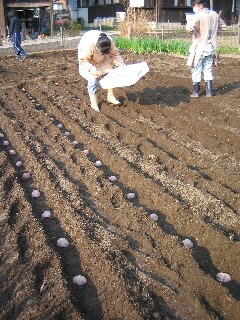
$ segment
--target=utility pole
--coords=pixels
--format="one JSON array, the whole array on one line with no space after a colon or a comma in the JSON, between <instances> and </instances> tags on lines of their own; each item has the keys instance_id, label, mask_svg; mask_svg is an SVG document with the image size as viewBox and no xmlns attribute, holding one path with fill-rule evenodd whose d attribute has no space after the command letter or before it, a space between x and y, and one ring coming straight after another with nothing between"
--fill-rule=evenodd
<instances>
[{"instance_id":1,"label":"utility pole","mask_svg":"<svg viewBox=\"0 0 240 320\"><path fill-rule=\"evenodd\" d=\"M52 38L53 36L54 29L53 26L53 0L50 0L50 34Z\"/></svg>"},{"instance_id":2,"label":"utility pole","mask_svg":"<svg viewBox=\"0 0 240 320\"><path fill-rule=\"evenodd\" d=\"M210 10L213 10L213 0L210 0Z\"/></svg>"},{"instance_id":3,"label":"utility pole","mask_svg":"<svg viewBox=\"0 0 240 320\"><path fill-rule=\"evenodd\" d=\"M240 20L238 23L238 42L240 48Z\"/></svg>"},{"instance_id":4,"label":"utility pole","mask_svg":"<svg viewBox=\"0 0 240 320\"><path fill-rule=\"evenodd\" d=\"M0 0L0 44L1 46L2 37L5 37L6 35L6 31L5 14L5 4L4 2L6 1Z\"/></svg>"},{"instance_id":5,"label":"utility pole","mask_svg":"<svg viewBox=\"0 0 240 320\"><path fill-rule=\"evenodd\" d=\"M158 18L158 0L156 0L156 28L157 30Z\"/></svg>"}]
</instances>

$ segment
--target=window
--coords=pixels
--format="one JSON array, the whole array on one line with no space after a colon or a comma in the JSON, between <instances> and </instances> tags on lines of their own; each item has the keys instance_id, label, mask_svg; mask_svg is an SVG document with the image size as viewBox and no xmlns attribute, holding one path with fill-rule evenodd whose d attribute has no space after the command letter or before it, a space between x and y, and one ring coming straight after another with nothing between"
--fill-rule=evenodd
<instances>
[{"instance_id":1,"label":"window","mask_svg":"<svg viewBox=\"0 0 240 320\"><path fill-rule=\"evenodd\" d=\"M53 3L53 10L62 10L63 8L63 4L61 3Z\"/></svg>"},{"instance_id":2,"label":"window","mask_svg":"<svg viewBox=\"0 0 240 320\"><path fill-rule=\"evenodd\" d=\"M191 6L191 0L174 0L174 6Z\"/></svg>"},{"instance_id":3,"label":"window","mask_svg":"<svg viewBox=\"0 0 240 320\"><path fill-rule=\"evenodd\" d=\"M176 5L181 6L186 6L186 0L178 0L177 2L179 3Z\"/></svg>"},{"instance_id":4,"label":"window","mask_svg":"<svg viewBox=\"0 0 240 320\"><path fill-rule=\"evenodd\" d=\"M80 0L80 7L86 7L87 5L87 1L85 0Z\"/></svg>"},{"instance_id":5,"label":"window","mask_svg":"<svg viewBox=\"0 0 240 320\"><path fill-rule=\"evenodd\" d=\"M163 0L163 7L173 7L174 5L174 0Z\"/></svg>"}]
</instances>

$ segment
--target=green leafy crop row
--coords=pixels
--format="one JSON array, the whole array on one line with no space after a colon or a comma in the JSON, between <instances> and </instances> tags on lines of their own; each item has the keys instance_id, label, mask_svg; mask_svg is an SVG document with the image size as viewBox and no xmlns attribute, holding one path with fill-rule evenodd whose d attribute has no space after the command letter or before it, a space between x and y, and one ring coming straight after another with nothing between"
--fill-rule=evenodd
<instances>
[{"instance_id":1,"label":"green leafy crop row","mask_svg":"<svg viewBox=\"0 0 240 320\"><path fill-rule=\"evenodd\" d=\"M132 39L122 38L118 37L120 38L115 38L114 41L116 45L119 49L124 49L131 50L135 53L153 52L162 53L173 53L181 55L187 55L188 53L189 48L189 44L182 41L175 40L169 41L162 41L155 38L136 38Z\"/></svg>"},{"instance_id":2,"label":"green leafy crop row","mask_svg":"<svg viewBox=\"0 0 240 320\"><path fill-rule=\"evenodd\" d=\"M113 40L119 49L125 49L133 51L135 53L151 53L149 52L164 53L182 55L188 55L189 51L190 44L187 42L179 40L163 41L156 38L136 38L130 39L118 37ZM240 48L232 48L228 46L222 46L217 49L220 54L236 53L240 53Z\"/></svg>"}]
</instances>

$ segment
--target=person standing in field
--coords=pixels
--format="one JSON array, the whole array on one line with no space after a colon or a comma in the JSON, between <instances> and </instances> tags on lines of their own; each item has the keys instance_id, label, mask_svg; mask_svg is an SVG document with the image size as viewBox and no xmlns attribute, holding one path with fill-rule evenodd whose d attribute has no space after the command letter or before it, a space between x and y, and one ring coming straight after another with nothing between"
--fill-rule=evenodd
<instances>
[{"instance_id":1,"label":"person standing in field","mask_svg":"<svg viewBox=\"0 0 240 320\"><path fill-rule=\"evenodd\" d=\"M21 22L15 15L15 13L12 9L10 12L9 10L8 16L10 20L9 37L11 37L11 39L15 53L17 59L21 61L25 60L26 56L27 58L27 53L22 49L21 44ZM22 54L22 59L21 57Z\"/></svg>"},{"instance_id":2,"label":"person standing in field","mask_svg":"<svg viewBox=\"0 0 240 320\"><path fill-rule=\"evenodd\" d=\"M206 83L206 97L212 97L212 90L213 72L212 67L214 61L217 66L217 52L218 32L225 29L226 25L220 18L217 13L207 8L205 0L192 0L191 3L193 10L195 14L193 20L188 24L186 28L189 33L192 34L192 44L189 51L189 55L187 65L191 67L193 87L193 92L190 97L196 98L199 97L200 87L201 78L203 73L204 80Z\"/></svg>"},{"instance_id":3,"label":"person standing in field","mask_svg":"<svg viewBox=\"0 0 240 320\"><path fill-rule=\"evenodd\" d=\"M89 97L90 97L91 106L94 110L99 112L98 101L97 97L98 83L97 78L109 72L113 68L112 65L119 66L124 65L123 60L112 39L108 36L100 31L96 30L92 30L85 33L80 42L78 46L78 51L79 71L80 75L88 81L87 85ZM117 105L121 103L115 98L114 94L113 89L108 89L107 97L107 101L112 104Z\"/></svg>"}]
</instances>

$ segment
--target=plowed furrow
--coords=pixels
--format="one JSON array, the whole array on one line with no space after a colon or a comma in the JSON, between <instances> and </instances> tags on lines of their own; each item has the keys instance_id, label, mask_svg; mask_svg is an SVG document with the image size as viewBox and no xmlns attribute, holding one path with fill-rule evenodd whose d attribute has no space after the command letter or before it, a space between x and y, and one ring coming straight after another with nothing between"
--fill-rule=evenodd
<instances>
[{"instance_id":1,"label":"plowed furrow","mask_svg":"<svg viewBox=\"0 0 240 320\"><path fill-rule=\"evenodd\" d=\"M232 211L235 213L238 208L238 202L235 195L233 195L231 191L220 184L214 183L216 182L204 172L203 172L195 165L187 165L177 157L177 161L173 164L173 157L176 161L176 157L171 154L170 152L166 152L163 148L157 145L155 141L149 140L147 141L153 145L153 147L149 149L148 143L144 142L145 138L140 138L135 136L130 129L127 135L123 133L125 131L121 130L117 131L118 128L111 124L111 131L122 143L129 140L133 140L137 148L139 147L140 151L144 156L147 153L157 158L157 161L160 157L161 163L165 163L162 169L170 169L173 174L180 176L182 181L185 182L184 178L186 175L186 181L192 180L195 187L206 190L208 194L211 194L218 201L222 200L222 203ZM212 175L219 181L219 170ZM59 89L55 87L54 90L54 94L50 94L53 96L59 93ZM109 131L108 125L110 125L105 121L99 121L106 126ZM149 130L145 130L145 136L149 135ZM224 169L224 175L227 175L227 171ZM236 209L230 204L234 203ZM74 111L74 118L76 118L76 114ZM158 149L156 154L156 144ZM201 166L203 161L201 156ZM229 174L226 178L230 179ZM82 110L78 110L80 114ZM221 180L225 178L221 176ZM157 133L154 133L155 138ZM130 146L133 147L134 143ZM69 115L71 113L69 109ZM142 128L142 123L140 127Z\"/></svg>"},{"instance_id":2,"label":"plowed furrow","mask_svg":"<svg viewBox=\"0 0 240 320\"><path fill-rule=\"evenodd\" d=\"M64 95L64 100L62 100L63 96L63 93L59 87L54 86L54 84L50 84L52 85L46 87L48 93L50 89L50 93L49 97L56 103L60 103L57 100L61 101L63 105L66 101L66 105L68 105L68 101L69 97L67 93L70 91L66 90L66 95ZM150 120L149 122L148 120L148 124L153 126L161 131L168 129L162 127L164 118L165 118L167 122L169 121L163 111L163 114L158 115L153 119L151 115ZM142 116L139 117L139 111L136 112L136 108L130 108L126 114L126 112L122 112L119 114L124 115L124 114L128 116L133 115L133 117L132 118L136 120L141 122L145 118ZM77 109L77 111L79 115L88 113L89 112L81 107L83 107L85 103L82 106L81 101L80 97L77 99L80 100L80 101L76 102L70 100L72 106L71 111L75 106ZM161 122L160 126L160 128L158 123L154 125L154 121L159 118ZM114 110L118 115L118 109L115 108ZM176 141L174 141L174 147L176 147L175 145ZM157 136L155 132L155 139L156 137ZM59 107L61 107L61 104L59 104ZM158 135L162 133L158 132ZM132 120L131 118L131 122L133 123ZM182 149L181 147L181 151L182 153ZM209 153L209 151L207 152L205 153ZM86 92L85 95L86 97Z\"/></svg>"},{"instance_id":3,"label":"plowed furrow","mask_svg":"<svg viewBox=\"0 0 240 320\"><path fill-rule=\"evenodd\" d=\"M238 320L240 282L238 269L239 233L238 199L239 193L239 154L236 149L238 134L238 83L235 68L228 78L224 77L226 66L233 67L234 63L226 59L218 70L219 76L214 83L215 95L212 99L205 99L202 87L200 99L190 100L189 70L179 64L179 59L166 56L144 55L150 66L151 72L141 79L136 86L115 90L125 106L115 108L106 104L106 91L99 90L101 113L95 113L90 107L84 80L79 78L75 55L72 51L32 55L23 71L12 58L8 66L0 69L4 77L0 82L4 87L0 93L0 132L5 134L0 140L0 221L2 237L7 240L0 249L0 271L4 285L0 290L2 308L5 320L16 318L23 320L34 319L92 319L170 319L181 320L217 319ZM227 283L219 283L216 278L217 272L228 272L233 279ZM73 284L73 276L83 274L89 281L80 287ZM55 241L61 237L68 238L69 247L59 248ZM193 249L185 249L181 241L186 238L192 239ZM47 220L40 218L43 210L50 210L53 216ZM32 198L31 193L33 189L40 189L40 197ZM31 172L31 178L27 180L22 179L22 172ZM149 216L152 212L157 214L159 222L153 222ZM136 197L132 200L127 199L127 192L135 192ZM131 55L125 54L126 62L132 62ZM118 179L112 182L107 179L112 174ZM97 159L103 163L99 168L94 165ZM4 139L10 140L9 147L2 144ZM9 155L10 148L16 150L16 155ZM24 162L22 166L16 167L17 160ZM134 55L134 59L143 59L142 55ZM83 153L84 149L90 150L88 156Z\"/></svg>"},{"instance_id":4,"label":"plowed furrow","mask_svg":"<svg viewBox=\"0 0 240 320\"><path fill-rule=\"evenodd\" d=\"M66 198L71 199L71 203L75 204L74 199L80 196L75 190L75 186L71 178L71 183L64 178L67 176L69 180L70 173L66 174L66 170L64 168L64 175L59 179L61 168L56 169L54 164L51 160L44 157L44 147L45 143L42 143L42 146L39 146L39 137L37 141L38 147L34 146L34 143L29 140L28 138L23 136L24 141L30 146L32 151L35 150L35 154L38 155L41 160L40 161L45 168L51 172L51 176L58 177L58 181L52 180L59 185L62 189ZM71 174L75 177L74 181L77 181L76 178L80 178L82 182L87 183L86 177L79 173L78 168L73 162L70 166L67 166L67 169L71 169ZM98 196L99 199L96 198L94 188L94 183L97 179L88 182L89 190L94 200L100 201L101 197ZM52 145L53 151L49 154L58 154L58 157L60 157L61 149L57 146ZM125 208L128 212L128 216L130 215L131 207L125 204ZM109 220L104 221L109 225L104 227L110 231L108 227L112 227ZM37 130L37 137L45 135L41 133L40 130ZM86 165L86 161L82 161L85 163L79 163L81 167ZM135 217L139 216L140 212L135 212ZM108 185L107 187L107 192L112 191ZM107 194L105 189L101 194L102 195ZM81 161L82 157L79 157L79 162ZM88 174L87 179L89 180L90 176ZM69 188L72 183L73 188ZM101 209L104 210L103 203ZM32 118L32 122L34 125L34 121ZM62 159L66 159L65 155ZM35 118L37 122L38 121L36 116ZM77 159L77 154L74 158ZM111 202L108 197L108 202ZM109 207L107 210L109 214ZM99 187L97 184L97 190ZM115 208L111 208L112 211ZM114 215L117 212L113 212ZM134 216L131 217L134 219Z\"/></svg>"},{"instance_id":5,"label":"plowed furrow","mask_svg":"<svg viewBox=\"0 0 240 320\"><path fill-rule=\"evenodd\" d=\"M135 154L130 150L126 148L124 150L123 144L118 141L118 139L114 139L106 129L100 126L95 125L88 123L84 123L83 125L85 129L90 130L93 136L96 136L106 143L111 145L113 150L118 152L120 156L127 160L130 164L135 165L142 171L147 173L151 178L154 177L161 181L164 187L168 189L175 194L179 193L181 197L192 207L195 205L195 211L203 211L207 209L209 215L209 206L213 206L214 213L216 214L219 209L216 208L212 202L216 202L213 197L213 201L211 201L211 205L207 199L209 196L209 192L207 195L206 193L201 196L201 191L187 184L187 189L188 190L184 191L184 185L179 179L175 183L175 189L174 186L174 180L166 173L161 171L165 168L154 165L149 161L143 161L139 156ZM228 216L231 212L236 213L235 209L228 205L229 209ZM233 224L235 219L233 214L230 219ZM202 206L200 207L193 202L199 202ZM137 144L136 138L135 143ZM225 219L225 217L222 218Z\"/></svg>"},{"instance_id":6,"label":"plowed furrow","mask_svg":"<svg viewBox=\"0 0 240 320\"><path fill-rule=\"evenodd\" d=\"M164 113L159 116L147 118L141 113L137 112L134 107L126 112L121 111L121 115L125 116L127 120L128 117L131 124L136 121L140 125L133 128L142 131L144 126L148 126L147 130L145 130L144 135L148 136L149 132L153 131L153 135L151 137L152 141L159 141L159 145L164 147L168 151L170 147L170 152L174 154L178 158L184 160L188 164L189 159L193 158L196 163L202 166L209 161L211 161L213 167L216 171L215 179L216 177L216 180L221 169L227 170L228 176L232 170L235 175L235 170L229 165L229 161L236 162L235 158L232 156L226 157L226 155L223 157L220 155L211 151L205 146L191 135L185 132L183 132L173 124L169 125L169 121L174 121L169 119L169 115L165 115ZM205 169L207 174L209 169L206 164L206 168L204 165L204 171ZM159 123L156 122L156 118L159 118ZM187 125L182 127L184 128L189 126ZM212 173L209 174L211 177ZM151 128L149 131L149 126Z\"/></svg>"},{"instance_id":7,"label":"plowed furrow","mask_svg":"<svg viewBox=\"0 0 240 320\"><path fill-rule=\"evenodd\" d=\"M40 151L40 148L37 148L38 151ZM27 141L26 141L27 143L29 142ZM129 271L128 270L128 272L129 272ZM144 314L144 313L143 312L143 314Z\"/></svg>"},{"instance_id":8,"label":"plowed furrow","mask_svg":"<svg viewBox=\"0 0 240 320\"><path fill-rule=\"evenodd\" d=\"M78 243L77 245L81 253L83 261L84 260L93 262L94 257L91 252L97 252L95 257L96 261L93 265L94 270L89 270L90 275L93 272L97 278L96 280L100 285L99 289L101 292L101 282L105 283L105 279L103 271L98 272L97 268L97 264L105 265L104 269L106 273L107 278L111 272L109 268L107 268L108 261L105 259L106 253L103 249L99 250L99 246L91 244L96 248L90 248L91 246L87 239L88 238L84 238L84 233L82 232L82 228L86 230L86 236L88 231L95 230L89 225L89 221L84 222L83 220L81 224L81 210L79 215L74 218L69 214L74 212L70 205L64 204L69 201L64 199L60 194L56 195L55 187L51 183L49 178L45 173L46 177L43 182L39 182L40 190L43 190L44 197L48 206L51 207L55 214L55 217L60 219L61 223L61 225L67 227L65 232L69 233L69 237L73 239L74 244L78 239ZM36 163L36 160L30 156L31 153L29 149L25 150L23 141L21 144L20 139L19 144L23 153L28 154L25 161L31 165L29 169L36 169L33 171L37 172L39 169L39 174L44 178L44 171L40 169L40 165ZM111 293L112 299L116 299L116 294L119 299L121 299L123 305L128 303L125 297L119 292ZM94 309L90 310L93 306L85 307L85 313L83 306L80 305L80 308L83 309L83 313L91 314L93 312L101 312ZM99 230L96 230L99 238L103 237L104 232L103 228ZM75 293L72 298L73 303L79 303L76 292ZM128 307L122 311L124 317L124 312L130 308L132 309L133 318L136 313L129 304ZM103 299L107 309L109 302L111 306L111 303L108 297L108 301L106 301L103 295ZM64 219L62 219L58 216L57 211L61 211L63 215ZM107 238L106 241L106 245L109 245L112 240ZM71 266L63 266L63 270L66 268L71 271ZM91 293L91 297L93 296L92 291L93 285L88 289ZM72 287L69 284L70 279L65 275L66 279L68 280L68 287ZM44 185L44 181L49 181L48 186ZM51 196L47 197L47 195L50 191ZM65 218L65 212L68 212L68 214ZM135 319L140 319L137 315ZM102 240L100 244L105 243ZM72 289L71 291L76 291L77 290ZM107 296L108 296L109 292L106 292ZM91 304L95 301L91 300ZM92 254L89 257L89 252ZM88 263L85 267L88 268ZM102 276L99 279L99 274ZM37 181L37 174L35 178ZM13 132L10 133L14 136ZM124 290L122 287L122 293ZM119 281L120 281L121 277L120 276ZM93 318L96 317L92 315ZM115 279L115 275L113 278ZM98 318L100 316L96 316Z\"/></svg>"},{"instance_id":9,"label":"plowed furrow","mask_svg":"<svg viewBox=\"0 0 240 320\"><path fill-rule=\"evenodd\" d=\"M218 203L222 199L207 190L207 193L195 187L188 184L185 186L184 181L180 181L179 179L174 182L174 178L163 170L166 168L162 165L155 164L148 160L143 161L140 154L134 154L129 148L124 148L123 139L121 139L121 142L117 139L111 136L111 132L104 127L84 122L83 125L86 130L90 130L92 134L98 137L101 137L103 141L112 146L113 150L118 152L120 156L127 160L130 164L138 167L141 171L146 173L150 178L154 177L161 181L166 190L171 194L179 195L180 197L174 196L178 199L183 199L183 204L185 200L191 207L195 208L195 211L202 211L203 213L207 211L209 216L209 208L210 206L216 215L220 209L219 207L217 211ZM229 209L227 215L234 213L229 220L234 224L235 217L233 215L237 213L235 208L234 208L224 200L221 205ZM132 137L135 144L137 145L141 144L141 140L137 142L137 137ZM215 186L215 189L218 190L218 186ZM198 203L202 203L199 208ZM221 217L225 218L221 212ZM127 144L127 137L125 140ZM184 187L186 190L184 192Z\"/></svg>"},{"instance_id":10,"label":"plowed furrow","mask_svg":"<svg viewBox=\"0 0 240 320\"><path fill-rule=\"evenodd\" d=\"M15 181L11 189L7 192L3 189L1 184L0 191L1 203L0 201L1 219L1 238L5 239L0 251L1 259L1 263L0 272L2 276L1 283L1 319L40 319L44 316L53 318L61 312L66 311L71 315L74 310L69 299L69 294L62 276L61 265L58 256L52 251L44 234L40 223L35 219L31 204L26 199L24 190L21 186L20 177L17 171L12 166L8 165L4 175L5 180L10 176L15 176ZM0 155L1 159L8 160L4 153L0 147ZM37 309L32 307L38 305ZM36 269L36 272L31 271ZM79 319L81 318L79 313Z\"/></svg>"}]
</instances>

